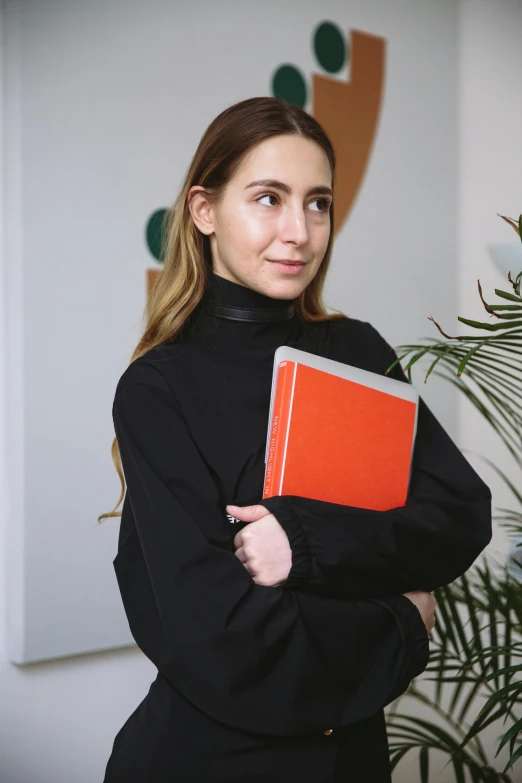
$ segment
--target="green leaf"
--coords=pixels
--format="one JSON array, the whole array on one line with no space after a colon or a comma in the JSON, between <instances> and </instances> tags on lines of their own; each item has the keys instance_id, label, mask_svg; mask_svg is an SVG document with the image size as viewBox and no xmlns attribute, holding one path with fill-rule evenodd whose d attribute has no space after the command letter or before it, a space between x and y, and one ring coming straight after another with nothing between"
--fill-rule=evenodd
<instances>
[{"instance_id":1,"label":"green leaf","mask_svg":"<svg viewBox=\"0 0 522 783\"><path fill-rule=\"evenodd\" d=\"M407 753L412 749L408 744L407 746L403 747L399 750L393 754L390 754L391 771L393 771L399 762L403 757Z\"/></svg>"},{"instance_id":2,"label":"green leaf","mask_svg":"<svg viewBox=\"0 0 522 783\"><path fill-rule=\"evenodd\" d=\"M475 346L464 356L459 365L457 373L460 377L466 365L478 350L480 350L484 345L479 343Z\"/></svg>"},{"instance_id":3,"label":"green leaf","mask_svg":"<svg viewBox=\"0 0 522 783\"><path fill-rule=\"evenodd\" d=\"M456 757L452 759L455 776L456 783L466 783L463 764L460 758Z\"/></svg>"},{"instance_id":4,"label":"green leaf","mask_svg":"<svg viewBox=\"0 0 522 783\"><path fill-rule=\"evenodd\" d=\"M509 329L522 326L522 320L513 322L508 324L502 322L493 324L486 323L480 322L473 320L464 318L460 316L457 319L461 322L472 327L482 329L489 331L497 331L502 330Z\"/></svg>"},{"instance_id":5,"label":"green leaf","mask_svg":"<svg viewBox=\"0 0 522 783\"><path fill-rule=\"evenodd\" d=\"M420 749L419 757L420 771L420 777L421 783L429 783L429 749L426 745Z\"/></svg>"},{"instance_id":6,"label":"green leaf","mask_svg":"<svg viewBox=\"0 0 522 783\"><path fill-rule=\"evenodd\" d=\"M496 756L501 750L510 740L515 739L522 730L522 718L521 720L516 721L514 725L508 730L502 739L497 749Z\"/></svg>"},{"instance_id":7,"label":"green leaf","mask_svg":"<svg viewBox=\"0 0 522 783\"><path fill-rule=\"evenodd\" d=\"M474 705L474 702L478 694L483 687L483 683L480 677L475 677L474 683L467 696L462 706L458 716L460 721L464 720L467 714Z\"/></svg>"},{"instance_id":8,"label":"green leaf","mask_svg":"<svg viewBox=\"0 0 522 783\"><path fill-rule=\"evenodd\" d=\"M445 355L447 353L451 352L453 345L449 344L443 350L436 358L432 363L429 368L426 374L424 383L426 383L427 379L437 364Z\"/></svg>"},{"instance_id":9,"label":"green leaf","mask_svg":"<svg viewBox=\"0 0 522 783\"><path fill-rule=\"evenodd\" d=\"M509 768L514 767L515 762L520 758L522 757L522 744L521 744L518 749L515 753L511 755L504 769L504 773L505 771L506 773Z\"/></svg>"},{"instance_id":10,"label":"green leaf","mask_svg":"<svg viewBox=\"0 0 522 783\"><path fill-rule=\"evenodd\" d=\"M516 302L522 302L521 297L514 294L497 289L495 289L495 294L500 297L504 299Z\"/></svg>"}]
</instances>

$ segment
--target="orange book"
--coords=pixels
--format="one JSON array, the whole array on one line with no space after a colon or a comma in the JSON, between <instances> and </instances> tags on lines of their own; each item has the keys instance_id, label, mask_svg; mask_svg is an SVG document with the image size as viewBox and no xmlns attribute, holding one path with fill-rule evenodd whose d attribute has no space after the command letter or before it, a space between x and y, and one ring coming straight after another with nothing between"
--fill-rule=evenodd
<instances>
[{"instance_id":1,"label":"orange book","mask_svg":"<svg viewBox=\"0 0 522 783\"><path fill-rule=\"evenodd\" d=\"M283 345L275 353L269 421L266 450L263 498L279 495L293 495L356 507L382 511L405 505L408 491L417 420L418 394L415 388L410 384Z\"/></svg>"}]
</instances>

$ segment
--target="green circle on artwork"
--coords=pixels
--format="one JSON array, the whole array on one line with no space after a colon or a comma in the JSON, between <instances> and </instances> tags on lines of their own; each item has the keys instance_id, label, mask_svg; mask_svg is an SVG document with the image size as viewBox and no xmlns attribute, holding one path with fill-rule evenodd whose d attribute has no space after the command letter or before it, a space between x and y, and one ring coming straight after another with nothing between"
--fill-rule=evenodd
<instances>
[{"instance_id":1,"label":"green circle on artwork","mask_svg":"<svg viewBox=\"0 0 522 783\"><path fill-rule=\"evenodd\" d=\"M163 234L163 221L167 210L163 208L155 211L150 217L147 223L146 230L146 240L149 250L155 259L160 263L163 263L160 258L161 254Z\"/></svg>"},{"instance_id":2,"label":"green circle on artwork","mask_svg":"<svg viewBox=\"0 0 522 783\"><path fill-rule=\"evenodd\" d=\"M346 62L347 54L347 47L344 36L339 28L331 22L322 22L316 29L314 35L314 50L317 60L323 69L329 73L336 73L340 71Z\"/></svg>"},{"instance_id":3,"label":"green circle on artwork","mask_svg":"<svg viewBox=\"0 0 522 783\"><path fill-rule=\"evenodd\" d=\"M301 108L305 108L307 101L307 89L306 82L302 74L296 67L287 64L279 67L275 72L272 79L272 92L273 96L290 104L295 105Z\"/></svg>"}]
</instances>

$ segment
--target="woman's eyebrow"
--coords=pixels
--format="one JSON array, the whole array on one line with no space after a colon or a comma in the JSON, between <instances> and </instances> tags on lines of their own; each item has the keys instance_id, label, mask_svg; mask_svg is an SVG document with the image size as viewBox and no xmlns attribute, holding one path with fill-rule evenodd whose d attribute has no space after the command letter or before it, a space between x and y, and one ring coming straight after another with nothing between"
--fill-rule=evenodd
<instances>
[{"instance_id":1,"label":"woman's eyebrow","mask_svg":"<svg viewBox=\"0 0 522 783\"><path fill-rule=\"evenodd\" d=\"M268 187L281 190L286 193L291 193L291 188L286 184L280 181L272 179L265 179L259 180L250 183L244 188L246 189L258 186ZM306 192L305 196L313 194L326 195L333 196L333 192L331 188L324 186L316 186L311 188Z\"/></svg>"}]
</instances>

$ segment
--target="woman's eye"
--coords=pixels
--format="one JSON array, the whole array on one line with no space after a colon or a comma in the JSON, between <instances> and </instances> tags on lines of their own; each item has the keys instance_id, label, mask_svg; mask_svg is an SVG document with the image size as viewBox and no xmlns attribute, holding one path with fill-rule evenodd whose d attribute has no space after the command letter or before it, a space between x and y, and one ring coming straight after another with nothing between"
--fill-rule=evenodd
<instances>
[{"instance_id":1,"label":"woman's eye","mask_svg":"<svg viewBox=\"0 0 522 783\"><path fill-rule=\"evenodd\" d=\"M312 203L316 203L321 205L319 210L312 210L315 211L324 212L328 212L330 207L330 203L328 199L315 199Z\"/></svg>"},{"instance_id":2,"label":"woman's eye","mask_svg":"<svg viewBox=\"0 0 522 783\"><path fill-rule=\"evenodd\" d=\"M274 194L264 194L264 195L258 198L257 201L261 203L261 200L264 199L273 199L277 200L277 196ZM269 204L266 206L274 206L273 204Z\"/></svg>"}]
</instances>

